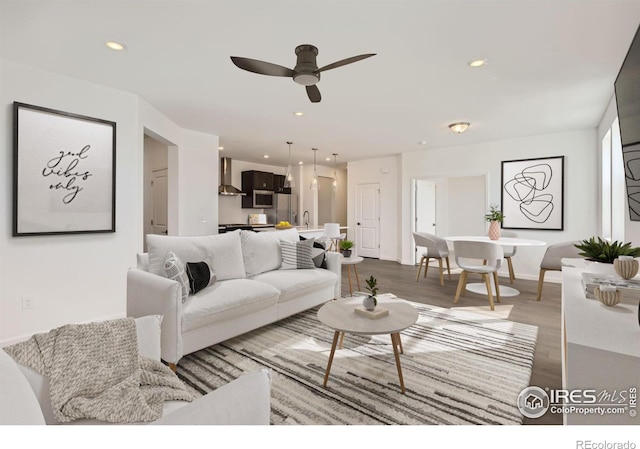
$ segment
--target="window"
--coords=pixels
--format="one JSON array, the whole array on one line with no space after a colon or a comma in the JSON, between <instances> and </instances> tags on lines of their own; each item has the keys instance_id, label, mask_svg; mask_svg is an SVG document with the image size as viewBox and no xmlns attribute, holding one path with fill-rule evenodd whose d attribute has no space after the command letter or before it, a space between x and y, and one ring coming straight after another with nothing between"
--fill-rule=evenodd
<instances>
[{"instance_id":1,"label":"window","mask_svg":"<svg viewBox=\"0 0 640 449\"><path fill-rule=\"evenodd\" d=\"M602 170L602 184L601 188L602 194L602 237L611 240L625 241L626 193L626 188L618 119L617 116L601 142L602 156L601 166Z\"/></svg>"}]
</instances>

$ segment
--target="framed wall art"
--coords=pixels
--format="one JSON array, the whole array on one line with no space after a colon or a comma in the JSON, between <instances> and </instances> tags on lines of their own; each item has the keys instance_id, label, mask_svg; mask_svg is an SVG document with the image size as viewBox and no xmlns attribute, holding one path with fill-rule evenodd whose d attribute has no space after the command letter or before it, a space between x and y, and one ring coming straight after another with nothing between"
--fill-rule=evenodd
<instances>
[{"instance_id":1,"label":"framed wall art","mask_svg":"<svg viewBox=\"0 0 640 449\"><path fill-rule=\"evenodd\" d=\"M506 161L502 161L501 189L501 201L504 218L501 228L508 229L563 230L564 156Z\"/></svg>"},{"instance_id":2,"label":"framed wall art","mask_svg":"<svg viewBox=\"0 0 640 449\"><path fill-rule=\"evenodd\" d=\"M108 121L26 104L14 102L13 223L13 236L79 233L115 232L115 165L116 123Z\"/></svg>"}]
</instances>

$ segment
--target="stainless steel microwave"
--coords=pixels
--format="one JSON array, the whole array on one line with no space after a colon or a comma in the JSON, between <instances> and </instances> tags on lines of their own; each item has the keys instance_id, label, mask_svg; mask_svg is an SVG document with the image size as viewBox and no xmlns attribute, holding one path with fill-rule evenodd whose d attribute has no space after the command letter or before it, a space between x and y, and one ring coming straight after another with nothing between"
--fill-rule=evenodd
<instances>
[{"instance_id":1,"label":"stainless steel microwave","mask_svg":"<svg viewBox=\"0 0 640 449\"><path fill-rule=\"evenodd\" d=\"M253 190L253 208L272 208L274 204L274 191L258 190Z\"/></svg>"}]
</instances>

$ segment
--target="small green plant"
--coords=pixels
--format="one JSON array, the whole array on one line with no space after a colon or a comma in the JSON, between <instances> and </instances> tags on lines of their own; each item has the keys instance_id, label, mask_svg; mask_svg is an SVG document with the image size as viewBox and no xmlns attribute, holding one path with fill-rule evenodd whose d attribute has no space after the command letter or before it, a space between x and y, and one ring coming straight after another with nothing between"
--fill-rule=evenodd
<instances>
[{"instance_id":1,"label":"small green plant","mask_svg":"<svg viewBox=\"0 0 640 449\"><path fill-rule=\"evenodd\" d=\"M352 248L354 244L354 242L349 240L341 240L340 243L340 249L343 250L348 250Z\"/></svg>"},{"instance_id":2,"label":"small green plant","mask_svg":"<svg viewBox=\"0 0 640 449\"><path fill-rule=\"evenodd\" d=\"M640 257L640 247L632 247L630 242L623 244L621 242L615 241L612 243L599 237L591 237L590 239L581 241L573 246L582 251L578 254L592 260L607 263L612 263L617 257L623 255L625 256Z\"/></svg>"},{"instance_id":3,"label":"small green plant","mask_svg":"<svg viewBox=\"0 0 640 449\"><path fill-rule=\"evenodd\" d=\"M367 285L366 290L370 291L370 296L373 297L374 301L374 305L377 305L377 298L376 298L378 291L377 283L377 279L375 278L371 275L370 278L365 280L365 281Z\"/></svg>"},{"instance_id":4,"label":"small green plant","mask_svg":"<svg viewBox=\"0 0 640 449\"><path fill-rule=\"evenodd\" d=\"M487 222L495 221L500 222L504 221L504 216L502 212L498 209L498 205L496 204L492 204L489 211L484 217Z\"/></svg>"}]
</instances>

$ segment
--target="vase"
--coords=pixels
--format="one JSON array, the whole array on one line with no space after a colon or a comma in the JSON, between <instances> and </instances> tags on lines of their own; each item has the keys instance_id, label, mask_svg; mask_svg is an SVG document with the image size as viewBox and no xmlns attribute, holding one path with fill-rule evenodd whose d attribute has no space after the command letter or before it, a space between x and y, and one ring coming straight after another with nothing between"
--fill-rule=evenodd
<instances>
[{"instance_id":1,"label":"vase","mask_svg":"<svg viewBox=\"0 0 640 449\"><path fill-rule=\"evenodd\" d=\"M375 310L376 304L377 306L377 301L376 297L372 296L368 295L370 296L366 296L363 300L363 307L367 310L371 311Z\"/></svg>"},{"instance_id":2,"label":"vase","mask_svg":"<svg viewBox=\"0 0 640 449\"><path fill-rule=\"evenodd\" d=\"M618 258L613 261L615 272L624 279L627 280L632 278L638 273L640 264L639 264L638 260L632 259L620 259Z\"/></svg>"},{"instance_id":3,"label":"vase","mask_svg":"<svg viewBox=\"0 0 640 449\"><path fill-rule=\"evenodd\" d=\"M489 226L488 235L491 240L498 240L500 237L500 222L496 221L491 221Z\"/></svg>"},{"instance_id":4,"label":"vase","mask_svg":"<svg viewBox=\"0 0 640 449\"><path fill-rule=\"evenodd\" d=\"M603 304L607 306L613 306L617 304L621 301L622 297L622 292L618 290L610 291L601 291L599 287L596 287L594 291L594 296Z\"/></svg>"}]
</instances>

